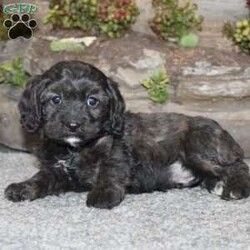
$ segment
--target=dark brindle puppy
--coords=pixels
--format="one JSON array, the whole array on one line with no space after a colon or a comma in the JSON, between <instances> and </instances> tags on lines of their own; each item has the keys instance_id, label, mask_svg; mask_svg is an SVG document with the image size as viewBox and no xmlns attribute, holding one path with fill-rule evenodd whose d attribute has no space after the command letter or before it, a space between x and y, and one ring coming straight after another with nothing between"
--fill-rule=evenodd
<instances>
[{"instance_id":1,"label":"dark brindle puppy","mask_svg":"<svg viewBox=\"0 0 250 250\"><path fill-rule=\"evenodd\" d=\"M172 188L180 188L191 187L199 184L227 200L244 198L249 196L250 190L250 182L249 167L243 162L244 155L242 150L229 133L222 129L217 122L201 117L190 117L176 113L135 114L125 111L125 104L116 84L96 68L88 64L76 61L60 62L41 75L34 78L28 85L19 104L22 125L27 132L40 136L39 146L35 152L40 161L40 170L35 176L23 182L11 184L5 191L5 196L12 201L32 200L50 195L71 191L81 192L88 190L87 205L99 208L111 208L118 205L124 198L127 192L133 193L150 192L155 190L162 191Z\"/></svg>"}]
</instances>

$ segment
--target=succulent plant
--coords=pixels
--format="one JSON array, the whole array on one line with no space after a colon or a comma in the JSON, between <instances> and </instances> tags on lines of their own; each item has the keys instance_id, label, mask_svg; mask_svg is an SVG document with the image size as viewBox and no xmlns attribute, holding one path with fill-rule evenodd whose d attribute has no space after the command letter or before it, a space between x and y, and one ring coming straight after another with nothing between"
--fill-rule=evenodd
<instances>
[{"instance_id":1,"label":"succulent plant","mask_svg":"<svg viewBox=\"0 0 250 250\"><path fill-rule=\"evenodd\" d=\"M58 52L65 51L79 53L84 51L85 49L85 48L84 44L72 41L72 40L66 38L64 39L56 40L51 42L50 45L50 49L54 52Z\"/></svg>"},{"instance_id":2,"label":"succulent plant","mask_svg":"<svg viewBox=\"0 0 250 250\"><path fill-rule=\"evenodd\" d=\"M50 10L48 14L45 19L45 23L51 23L54 28L79 28L85 31L89 30L95 21L95 17L97 14L97 0L77 0L79 1L63 0L60 1L56 0L50 0Z\"/></svg>"},{"instance_id":3,"label":"succulent plant","mask_svg":"<svg viewBox=\"0 0 250 250\"><path fill-rule=\"evenodd\" d=\"M245 19L237 21L234 25L233 25L227 22L224 26L223 28L223 32L228 38L232 40L235 45L238 46L241 51L247 54L250 54L250 19Z\"/></svg>"},{"instance_id":4,"label":"succulent plant","mask_svg":"<svg viewBox=\"0 0 250 250\"><path fill-rule=\"evenodd\" d=\"M20 87L24 87L27 81L28 77L23 68L23 58L21 57L17 57L13 59L13 60L5 62L0 65L0 83L6 83L14 85Z\"/></svg>"},{"instance_id":5,"label":"succulent plant","mask_svg":"<svg viewBox=\"0 0 250 250\"><path fill-rule=\"evenodd\" d=\"M8 15L7 15L3 13L2 14L2 9L3 7L1 3L0 5L0 40L7 40L8 38L8 32L4 26L3 25L3 24L5 20L5 19L9 18Z\"/></svg>"},{"instance_id":6,"label":"succulent plant","mask_svg":"<svg viewBox=\"0 0 250 250\"><path fill-rule=\"evenodd\" d=\"M126 30L135 22L136 18L136 17L139 13L138 9L134 1L130 0L103 0L101 4L100 5L98 15L98 19L100 26L100 32L105 34L109 37L113 38L120 37L122 33Z\"/></svg>"},{"instance_id":7,"label":"succulent plant","mask_svg":"<svg viewBox=\"0 0 250 250\"><path fill-rule=\"evenodd\" d=\"M168 90L169 82L169 78L167 73L165 69L163 68L162 68L153 73L149 78L141 81L142 86L146 88L148 92L149 96L150 99L154 102L160 104L162 104L166 102L169 96Z\"/></svg>"},{"instance_id":8,"label":"succulent plant","mask_svg":"<svg viewBox=\"0 0 250 250\"><path fill-rule=\"evenodd\" d=\"M197 46L199 42L199 37L194 33L191 32L187 34L182 36L180 39L179 43L180 45L181 46L185 48L192 48Z\"/></svg>"},{"instance_id":9,"label":"succulent plant","mask_svg":"<svg viewBox=\"0 0 250 250\"><path fill-rule=\"evenodd\" d=\"M50 11L46 18L46 22L51 22L54 28L79 28L92 34L104 34L112 38L118 37L134 23L137 16L139 12L134 0L82 0L76 1L64 0L60 1L56 0L51 0L50 3L51 10Z\"/></svg>"},{"instance_id":10,"label":"succulent plant","mask_svg":"<svg viewBox=\"0 0 250 250\"><path fill-rule=\"evenodd\" d=\"M188 0L185 5L180 7L176 0L154 0L153 5L156 9L156 15L150 23L152 29L158 36L164 40L177 42L185 35L189 33L194 31L201 30L202 26L203 19L201 16L197 16L196 13L198 6L195 4L193 4Z\"/></svg>"}]
</instances>

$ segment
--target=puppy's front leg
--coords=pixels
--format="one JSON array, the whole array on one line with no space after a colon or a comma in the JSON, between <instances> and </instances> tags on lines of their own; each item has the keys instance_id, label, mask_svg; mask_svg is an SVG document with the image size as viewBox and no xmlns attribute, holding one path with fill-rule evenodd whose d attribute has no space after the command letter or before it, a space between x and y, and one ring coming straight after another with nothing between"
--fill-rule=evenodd
<instances>
[{"instance_id":1,"label":"puppy's front leg","mask_svg":"<svg viewBox=\"0 0 250 250\"><path fill-rule=\"evenodd\" d=\"M108 162L103 165L100 170L97 181L94 187L89 193L87 197L87 206L105 209L110 209L120 204L122 200L123 200L125 196L126 187L129 178L128 167L126 164L112 162Z\"/></svg>"},{"instance_id":2,"label":"puppy's front leg","mask_svg":"<svg viewBox=\"0 0 250 250\"><path fill-rule=\"evenodd\" d=\"M48 195L57 194L68 191L70 187L66 177L59 170L43 169L39 171L39 172L29 179L23 182L10 184L5 190L5 197L9 200L16 202L27 200L33 200L38 198L42 198Z\"/></svg>"}]
</instances>

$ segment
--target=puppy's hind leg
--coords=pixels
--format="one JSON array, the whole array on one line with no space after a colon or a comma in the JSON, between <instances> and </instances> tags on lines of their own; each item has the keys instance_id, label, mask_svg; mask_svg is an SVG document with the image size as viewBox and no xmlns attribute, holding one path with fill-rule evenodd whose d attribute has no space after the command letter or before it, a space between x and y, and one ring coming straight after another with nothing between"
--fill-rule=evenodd
<instances>
[{"instance_id":1,"label":"puppy's hind leg","mask_svg":"<svg viewBox=\"0 0 250 250\"><path fill-rule=\"evenodd\" d=\"M205 180L204 179L203 186L205 187L212 193L213 193L219 196L223 199L228 200L247 198L250 194L250 179L249 168L243 161L239 161L226 167L224 172L222 176L220 178L216 179L209 178Z\"/></svg>"},{"instance_id":2,"label":"puppy's hind leg","mask_svg":"<svg viewBox=\"0 0 250 250\"><path fill-rule=\"evenodd\" d=\"M64 175L58 170L44 169L39 171L39 172L29 179L23 182L19 183L13 183L8 186L5 190L5 197L9 200L16 202L27 200L33 200L38 198L42 198L48 195L58 194L64 192L69 191L70 187L69 183Z\"/></svg>"},{"instance_id":3,"label":"puppy's hind leg","mask_svg":"<svg viewBox=\"0 0 250 250\"><path fill-rule=\"evenodd\" d=\"M188 166L202 179L202 185L210 192L219 195L222 199L229 200L247 198L250 194L250 178L249 167L244 162L244 155L243 151L228 132L222 129L216 122L206 119L197 118L196 123L190 131L185 147L185 155Z\"/></svg>"},{"instance_id":4,"label":"puppy's hind leg","mask_svg":"<svg viewBox=\"0 0 250 250\"><path fill-rule=\"evenodd\" d=\"M219 196L223 199L228 200L247 198L250 194L250 180L249 167L241 160L236 161L236 162L225 165L221 165L212 161L199 159L197 156L193 156L191 165L189 160L189 165L200 177L202 181L201 186L207 189L211 193L215 194Z\"/></svg>"}]
</instances>

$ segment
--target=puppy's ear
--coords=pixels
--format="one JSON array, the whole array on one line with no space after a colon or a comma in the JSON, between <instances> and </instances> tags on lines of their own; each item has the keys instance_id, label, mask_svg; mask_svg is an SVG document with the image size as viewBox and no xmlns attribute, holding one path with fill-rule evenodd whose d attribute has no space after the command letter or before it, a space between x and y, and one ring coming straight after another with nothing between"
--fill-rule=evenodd
<instances>
[{"instance_id":1,"label":"puppy's ear","mask_svg":"<svg viewBox=\"0 0 250 250\"><path fill-rule=\"evenodd\" d=\"M18 106L20 113L20 121L21 125L25 128L27 132L32 133L33 133L38 130L39 127L41 123L42 115L40 99L40 95L43 88L44 84L41 79L41 76L36 76L32 78L31 78L27 84L26 88L23 93L18 105Z\"/></svg>"},{"instance_id":2,"label":"puppy's ear","mask_svg":"<svg viewBox=\"0 0 250 250\"><path fill-rule=\"evenodd\" d=\"M106 126L106 130L110 133L117 136L121 136L123 132L124 128L124 119L125 103L123 98L118 88L118 84L109 78L107 81L108 83L107 92L109 96L110 100L110 120Z\"/></svg>"}]
</instances>

